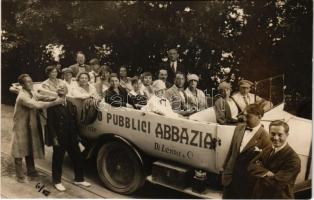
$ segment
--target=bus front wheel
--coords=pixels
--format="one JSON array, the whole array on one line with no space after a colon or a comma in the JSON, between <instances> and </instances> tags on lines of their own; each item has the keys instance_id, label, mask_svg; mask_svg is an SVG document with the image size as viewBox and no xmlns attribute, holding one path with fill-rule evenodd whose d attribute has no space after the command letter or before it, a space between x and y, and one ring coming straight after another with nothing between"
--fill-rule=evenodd
<instances>
[{"instance_id":1,"label":"bus front wheel","mask_svg":"<svg viewBox=\"0 0 314 200\"><path fill-rule=\"evenodd\" d=\"M130 194L137 190L143 185L145 181L145 177L143 167L137 155L132 148L121 142L115 141L113 142L105 143L100 149L97 156L97 168L100 179L104 183L106 187L115 192L122 194Z\"/></svg>"}]
</instances>

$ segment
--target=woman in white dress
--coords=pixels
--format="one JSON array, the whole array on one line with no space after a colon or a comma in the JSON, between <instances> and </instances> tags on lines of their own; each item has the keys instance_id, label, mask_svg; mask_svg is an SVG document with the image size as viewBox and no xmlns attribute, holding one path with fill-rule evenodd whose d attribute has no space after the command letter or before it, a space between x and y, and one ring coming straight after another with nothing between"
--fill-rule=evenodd
<instances>
[{"instance_id":1,"label":"woman in white dress","mask_svg":"<svg viewBox=\"0 0 314 200\"><path fill-rule=\"evenodd\" d=\"M84 99L92 97L99 99L95 86L89 83L90 79L88 72L82 72L78 74L77 79L77 86L74 88L69 96L76 98Z\"/></svg>"}]
</instances>

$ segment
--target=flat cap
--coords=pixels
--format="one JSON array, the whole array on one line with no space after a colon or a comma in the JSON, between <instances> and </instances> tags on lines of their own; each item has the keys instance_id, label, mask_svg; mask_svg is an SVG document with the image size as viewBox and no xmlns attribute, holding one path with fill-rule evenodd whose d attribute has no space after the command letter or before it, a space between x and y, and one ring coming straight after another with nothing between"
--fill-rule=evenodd
<instances>
[{"instance_id":1,"label":"flat cap","mask_svg":"<svg viewBox=\"0 0 314 200\"><path fill-rule=\"evenodd\" d=\"M248 80L241 80L241 82L240 80L238 84L239 86L240 87L251 87L253 84L254 83Z\"/></svg>"},{"instance_id":2,"label":"flat cap","mask_svg":"<svg viewBox=\"0 0 314 200\"><path fill-rule=\"evenodd\" d=\"M161 80L157 80L153 82L152 87L154 91L158 91L164 89L166 89L166 87L165 83Z\"/></svg>"},{"instance_id":3,"label":"flat cap","mask_svg":"<svg viewBox=\"0 0 314 200\"><path fill-rule=\"evenodd\" d=\"M63 68L62 71L62 73L72 73L73 75L73 73L72 69L68 68Z\"/></svg>"},{"instance_id":4,"label":"flat cap","mask_svg":"<svg viewBox=\"0 0 314 200\"><path fill-rule=\"evenodd\" d=\"M221 82L218 87L219 90L227 89L231 89L231 85L229 83L225 82Z\"/></svg>"},{"instance_id":5,"label":"flat cap","mask_svg":"<svg viewBox=\"0 0 314 200\"><path fill-rule=\"evenodd\" d=\"M195 74L190 74L186 76L188 77L187 78L188 82L192 80L194 80L199 81L199 77Z\"/></svg>"}]
</instances>

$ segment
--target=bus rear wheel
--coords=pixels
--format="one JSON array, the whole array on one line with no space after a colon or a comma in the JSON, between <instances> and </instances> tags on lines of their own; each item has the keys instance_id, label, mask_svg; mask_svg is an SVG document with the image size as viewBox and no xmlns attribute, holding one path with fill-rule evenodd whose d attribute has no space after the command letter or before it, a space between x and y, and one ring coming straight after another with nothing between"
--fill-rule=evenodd
<instances>
[{"instance_id":1,"label":"bus rear wheel","mask_svg":"<svg viewBox=\"0 0 314 200\"><path fill-rule=\"evenodd\" d=\"M105 143L100 149L97 156L97 168L100 179L104 183L106 187L115 192L122 194L130 194L137 190L144 184L145 180L144 170L139 158L132 148L121 142L115 141L113 142Z\"/></svg>"}]
</instances>

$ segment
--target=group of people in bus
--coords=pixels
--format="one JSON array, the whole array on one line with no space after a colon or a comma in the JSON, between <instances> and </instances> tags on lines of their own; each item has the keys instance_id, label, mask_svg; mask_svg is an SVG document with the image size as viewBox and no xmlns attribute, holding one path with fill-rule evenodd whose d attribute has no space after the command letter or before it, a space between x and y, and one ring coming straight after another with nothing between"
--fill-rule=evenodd
<instances>
[{"instance_id":1,"label":"group of people in bus","mask_svg":"<svg viewBox=\"0 0 314 200\"><path fill-rule=\"evenodd\" d=\"M81 141L76 120L77 112L76 108L66 97L102 100L114 107L129 107L172 117L185 117L208 108L208 96L198 88L199 78L196 74L188 73L178 59L178 53L174 48L168 51L169 60L161 64L158 77L155 81L151 72L145 72L132 78L128 77L127 67L121 66L116 74L109 66L101 66L98 59L91 59L89 65L85 64L85 55L81 52L77 53L77 63L61 70L56 66L48 66L45 71L48 78L41 83L40 91L33 91L31 77L27 74L20 75L18 81L21 86L19 89L14 112L14 123L11 153L15 160L16 177L19 182L24 182L24 175L22 171L22 158L26 159L27 176L34 177L38 176L34 163L34 158L43 158L44 154L43 142L39 132L40 123L37 117L40 109L47 109L47 128L49 135L46 144L53 147L52 168L52 178L55 188L60 191L66 190L61 182L63 157L66 151L74 164L75 184L87 187L92 185L84 180L83 159L80 147ZM287 144L286 140L289 133L289 126L283 121L273 121L270 126L269 135L260 123L265 111L271 108L271 103L251 93L252 82L247 80L241 80L238 84L240 90L231 95L232 88L229 82L221 82L218 87L219 94L213 106L217 122L221 124L237 124L224 167L222 178L225 198L252 198L252 191L257 190L256 197L272 197L269 191L267 196L259 192L263 187L267 193L268 189L278 183L283 190L275 187L277 192L281 192L277 197L293 197L292 190L293 184L300 169L300 161L296 153ZM278 165L269 165L267 158L273 154L271 150L276 150L275 154L278 158ZM265 178L257 186L254 185L250 178L252 175ZM253 153L260 149L266 154L261 157L253 159ZM289 169L289 174L284 171L283 166Z\"/></svg>"}]
</instances>

